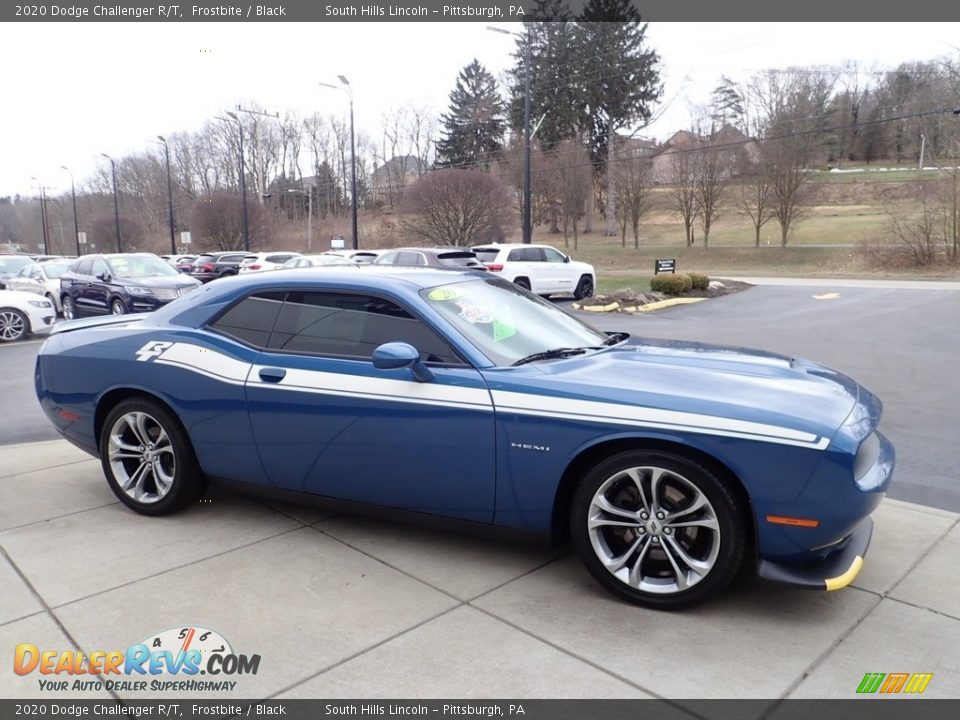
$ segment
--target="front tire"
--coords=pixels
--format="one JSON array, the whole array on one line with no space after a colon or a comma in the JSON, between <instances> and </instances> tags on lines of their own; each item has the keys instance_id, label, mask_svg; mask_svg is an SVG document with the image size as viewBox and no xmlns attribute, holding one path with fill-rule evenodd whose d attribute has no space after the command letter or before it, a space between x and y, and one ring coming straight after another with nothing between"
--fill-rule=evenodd
<instances>
[{"instance_id":1,"label":"front tire","mask_svg":"<svg viewBox=\"0 0 960 720\"><path fill-rule=\"evenodd\" d=\"M29 335L31 330L29 320L22 312L14 308L0 308L0 342L13 342L21 339Z\"/></svg>"},{"instance_id":2,"label":"front tire","mask_svg":"<svg viewBox=\"0 0 960 720\"><path fill-rule=\"evenodd\" d=\"M573 542L587 569L600 584L618 596L636 604L657 609L680 609L698 604L724 590L740 569L745 547L746 508L728 483L697 463L677 454L658 451L627 451L610 457L588 472L575 491L571 508L570 523Z\"/></svg>"},{"instance_id":3,"label":"front tire","mask_svg":"<svg viewBox=\"0 0 960 720\"><path fill-rule=\"evenodd\" d=\"M594 292L594 285L593 280L589 275L585 275L580 278L574 292L574 296L576 300L581 300L592 296Z\"/></svg>"},{"instance_id":4,"label":"front tire","mask_svg":"<svg viewBox=\"0 0 960 720\"><path fill-rule=\"evenodd\" d=\"M201 471L191 444L179 421L169 410L152 400L138 398L123 401L113 408L104 422L100 439L101 464L109 485L120 501L138 513L153 516L166 515L180 510L199 499L206 488L207 482Z\"/></svg>"},{"instance_id":5,"label":"front tire","mask_svg":"<svg viewBox=\"0 0 960 720\"><path fill-rule=\"evenodd\" d=\"M122 300L117 298L112 301L111 306L111 313L114 315L123 315L127 313L127 309Z\"/></svg>"},{"instance_id":6,"label":"front tire","mask_svg":"<svg viewBox=\"0 0 960 720\"><path fill-rule=\"evenodd\" d=\"M61 300L61 304L63 315L66 320L72 320L79 317L73 299L68 295L64 295Z\"/></svg>"}]
</instances>

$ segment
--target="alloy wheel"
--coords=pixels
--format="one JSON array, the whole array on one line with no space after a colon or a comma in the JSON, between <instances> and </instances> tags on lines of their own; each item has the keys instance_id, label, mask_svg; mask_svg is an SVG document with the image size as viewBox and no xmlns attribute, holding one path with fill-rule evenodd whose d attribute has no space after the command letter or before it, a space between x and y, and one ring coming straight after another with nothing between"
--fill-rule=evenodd
<instances>
[{"instance_id":1,"label":"alloy wheel","mask_svg":"<svg viewBox=\"0 0 960 720\"><path fill-rule=\"evenodd\" d=\"M108 459L114 477L121 490L130 498L139 503L149 504L157 502L166 496L174 482L176 470L176 455L169 435L157 419L145 412L127 412L117 418L110 431L108 441Z\"/></svg>"}]
</instances>

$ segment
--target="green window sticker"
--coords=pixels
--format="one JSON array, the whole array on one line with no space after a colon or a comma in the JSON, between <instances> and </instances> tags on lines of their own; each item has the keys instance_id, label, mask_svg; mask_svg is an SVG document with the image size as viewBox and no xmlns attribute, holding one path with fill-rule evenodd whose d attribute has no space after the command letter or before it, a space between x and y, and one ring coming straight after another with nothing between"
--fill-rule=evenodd
<instances>
[{"instance_id":1,"label":"green window sticker","mask_svg":"<svg viewBox=\"0 0 960 720\"><path fill-rule=\"evenodd\" d=\"M498 319L494 319L493 324L493 338L495 342L500 342L516 334L516 329L511 325Z\"/></svg>"},{"instance_id":2,"label":"green window sticker","mask_svg":"<svg viewBox=\"0 0 960 720\"><path fill-rule=\"evenodd\" d=\"M428 294L428 300L435 302L441 302L455 299L461 296L458 290L451 288L433 288Z\"/></svg>"}]
</instances>

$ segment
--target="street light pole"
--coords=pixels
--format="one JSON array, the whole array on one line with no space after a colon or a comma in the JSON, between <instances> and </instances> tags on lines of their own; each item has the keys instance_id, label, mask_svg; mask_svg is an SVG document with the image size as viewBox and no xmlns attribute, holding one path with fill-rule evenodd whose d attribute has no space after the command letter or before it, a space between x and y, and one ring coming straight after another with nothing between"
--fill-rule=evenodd
<instances>
[{"instance_id":1,"label":"street light pole","mask_svg":"<svg viewBox=\"0 0 960 720\"><path fill-rule=\"evenodd\" d=\"M343 75L337 75L340 81L349 98L350 116L351 162L351 196L352 226L352 249L358 249L358 221L357 198L356 169L356 153L354 123L354 104L352 88L347 78ZM337 86L328 83L318 82L320 86L337 89Z\"/></svg>"},{"instance_id":2,"label":"street light pole","mask_svg":"<svg viewBox=\"0 0 960 720\"><path fill-rule=\"evenodd\" d=\"M40 194L40 200L41 220L43 243L43 254L48 254L48 238L45 203L45 188L39 179L31 176L31 179L36 181Z\"/></svg>"},{"instance_id":3,"label":"street light pole","mask_svg":"<svg viewBox=\"0 0 960 720\"><path fill-rule=\"evenodd\" d=\"M71 186L72 204L74 224L76 249L78 258L80 255L80 249L79 232L77 206L74 180L72 172L67 166L61 166L61 168L69 173L71 181Z\"/></svg>"},{"instance_id":4,"label":"street light pole","mask_svg":"<svg viewBox=\"0 0 960 720\"><path fill-rule=\"evenodd\" d=\"M249 233L249 228L245 174L246 174L243 144L243 130L241 122L235 113L227 111L226 115L233 119L237 124L239 140L240 170L240 188L242 199L243 229L244 237L244 248L246 252L250 252ZM217 116L218 119L230 122L222 116Z\"/></svg>"},{"instance_id":5,"label":"street light pole","mask_svg":"<svg viewBox=\"0 0 960 720\"><path fill-rule=\"evenodd\" d=\"M531 156L531 61L529 28L524 35L492 26L487 26L488 30L502 34L511 35L518 38L523 42L524 50L524 106L523 135L524 139L523 156L523 201L522 224L522 242L529 245L532 241L532 201Z\"/></svg>"},{"instance_id":6,"label":"street light pole","mask_svg":"<svg viewBox=\"0 0 960 720\"><path fill-rule=\"evenodd\" d=\"M163 136L157 135L158 140L163 143L165 151L168 197L169 225L171 248L171 253L176 256L175 228L173 210L172 187L169 149L168 144Z\"/></svg>"},{"instance_id":7,"label":"street light pole","mask_svg":"<svg viewBox=\"0 0 960 720\"><path fill-rule=\"evenodd\" d=\"M111 165L115 212L115 227L117 250L118 254L122 252L118 200L118 195L115 162L108 154L101 153L101 157L108 159Z\"/></svg>"}]
</instances>

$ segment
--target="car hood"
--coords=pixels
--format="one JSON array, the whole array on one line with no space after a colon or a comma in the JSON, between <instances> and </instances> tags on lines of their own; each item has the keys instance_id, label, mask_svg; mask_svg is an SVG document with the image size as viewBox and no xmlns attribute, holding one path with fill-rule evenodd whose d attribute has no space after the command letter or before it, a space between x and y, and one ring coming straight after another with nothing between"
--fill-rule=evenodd
<instances>
[{"instance_id":1,"label":"car hood","mask_svg":"<svg viewBox=\"0 0 960 720\"><path fill-rule=\"evenodd\" d=\"M548 411L556 404L555 410L567 414L585 413L678 430L770 440L823 449L851 412L862 393L869 396L856 382L836 371L802 360L766 352L688 342L644 339L592 354L534 365L542 379L531 380L557 399L537 403Z\"/></svg>"}]
</instances>

